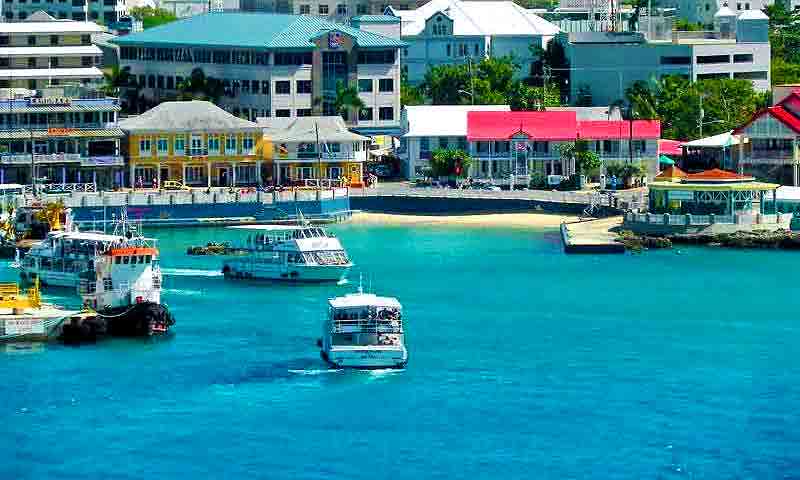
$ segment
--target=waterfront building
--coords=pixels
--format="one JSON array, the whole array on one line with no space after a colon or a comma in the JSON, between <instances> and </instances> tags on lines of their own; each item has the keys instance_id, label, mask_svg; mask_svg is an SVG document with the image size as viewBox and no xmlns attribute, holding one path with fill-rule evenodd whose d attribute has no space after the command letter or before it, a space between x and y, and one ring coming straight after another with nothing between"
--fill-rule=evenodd
<instances>
[{"instance_id":1,"label":"waterfront building","mask_svg":"<svg viewBox=\"0 0 800 480\"><path fill-rule=\"evenodd\" d=\"M668 0L659 4L662 8L676 8L676 17L683 19L691 23L707 27L713 26L715 19L722 13L732 12L739 13L750 10L758 11L762 10L767 6L773 4L775 0Z\"/></svg>"},{"instance_id":2,"label":"waterfront building","mask_svg":"<svg viewBox=\"0 0 800 480\"><path fill-rule=\"evenodd\" d=\"M7 183L31 184L31 172L35 168L37 182L48 184L47 188L65 191L107 189L122 185L123 159L120 153L120 144L123 134L118 125L117 118L120 107L117 99L106 97L95 91L77 87L53 87L37 92L21 93L15 89L13 98L0 98L0 180L0 184Z\"/></svg>"},{"instance_id":3,"label":"waterfront building","mask_svg":"<svg viewBox=\"0 0 800 480\"><path fill-rule=\"evenodd\" d=\"M466 64L479 61L483 58L512 55L521 68L517 71L520 76L527 76L538 56L530 47L544 47L559 31L558 27L510 1L483 1L433 0L414 10L404 10L392 7L387 9L388 14L401 17L401 39L409 44L403 51L403 66L409 82L414 85L422 82L429 68L438 65Z\"/></svg>"},{"instance_id":4,"label":"waterfront building","mask_svg":"<svg viewBox=\"0 0 800 480\"><path fill-rule=\"evenodd\" d=\"M746 11L737 16L727 16L720 21L718 30L714 32L674 32L671 41L647 40L644 34L639 32L584 32L559 35L556 40L564 46L566 58L570 66L570 99L574 102L580 90L589 89L593 105L609 105L625 97L624 90L636 81L648 81L670 75L679 75L694 81L705 79L722 78L746 79L752 81L754 88L759 91L770 90L770 49L768 29L768 19L761 11Z\"/></svg>"},{"instance_id":5,"label":"waterfront building","mask_svg":"<svg viewBox=\"0 0 800 480\"><path fill-rule=\"evenodd\" d=\"M399 130L400 100L400 60L398 52L406 44L398 40L312 16L247 13L215 13L192 17L119 38L121 67L128 67L137 80L139 93L149 100L160 101L174 97L178 87L198 67L206 74L222 82L223 92L216 103L237 116L253 120L258 117L301 117L315 114L334 115L337 84L356 87L366 107L357 112L344 112L346 123L364 133L390 133Z\"/></svg>"},{"instance_id":6,"label":"waterfront building","mask_svg":"<svg viewBox=\"0 0 800 480\"><path fill-rule=\"evenodd\" d=\"M738 170L796 186L800 185L800 87L792 90L774 105L759 111L745 124L735 129L733 133L741 137L738 146Z\"/></svg>"},{"instance_id":7,"label":"waterfront building","mask_svg":"<svg viewBox=\"0 0 800 480\"><path fill-rule=\"evenodd\" d=\"M128 186L151 186L155 183L162 185L164 181L179 181L191 186L223 186L256 185L262 182L262 164L263 154L261 130L257 124L234 116L208 101L173 101L162 103L140 115L120 121L120 127L127 135L125 149L128 160Z\"/></svg>"},{"instance_id":8,"label":"waterfront building","mask_svg":"<svg viewBox=\"0 0 800 480\"><path fill-rule=\"evenodd\" d=\"M6 22L37 20L43 15L48 15L54 19L82 21L96 21L108 25L118 21L127 14L126 0L76 0L55 2L51 0L44 2L32 0L4 0L2 7L2 12Z\"/></svg>"},{"instance_id":9,"label":"waterfront building","mask_svg":"<svg viewBox=\"0 0 800 480\"><path fill-rule=\"evenodd\" d=\"M370 138L349 131L341 117L329 116L330 117L258 118L258 126L263 129L265 158L272 163L272 177L277 185L304 185L307 180L314 181L321 179L335 185L342 183L352 186L362 186L364 181L364 166L369 150Z\"/></svg>"},{"instance_id":10,"label":"waterfront building","mask_svg":"<svg viewBox=\"0 0 800 480\"><path fill-rule=\"evenodd\" d=\"M625 227L641 233L719 233L756 230L781 230L789 228L792 215L775 212L777 184L756 181L754 177L716 169L687 174L676 167L669 167L649 184L648 213L628 213L625 217Z\"/></svg>"},{"instance_id":11,"label":"waterfront building","mask_svg":"<svg viewBox=\"0 0 800 480\"><path fill-rule=\"evenodd\" d=\"M0 23L0 88L25 88L34 90L56 85L71 84L85 84L102 80L103 74L97 67L102 61L102 51L92 43L92 35L101 31L97 24L89 22L69 21L38 21L36 22Z\"/></svg>"},{"instance_id":12,"label":"waterfront building","mask_svg":"<svg viewBox=\"0 0 800 480\"><path fill-rule=\"evenodd\" d=\"M566 176L575 173L574 166L560 155L559 145L579 141L586 142L588 150L597 154L605 167L611 163L643 165L646 169L649 177L654 177L658 171L658 142L660 135L660 122L656 120L579 120L576 110L558 110L554 111L520 111L508 112L486 111L471 111L467 113L467 140L473 161L469 173L470 177L491 179L497 183L527 183L533 174Z\"/></svg>"},{"instance_id":13,"label":"waterfront building","mask_svg":"<svg viewBox=\"0 0 800 480\"><path fill-rule=\"evenodd\" d=\"M459 148L468 152L467 135L467 112L472 111L510 111L510 107L506 105L421 105L404 107L401 117L401 129L400 146L397 152L404 165L404 170L408 179L415 179L425 176L425 171L430 167L429 162L432 152L438 148Z\"/></svg>"}]
</instances>

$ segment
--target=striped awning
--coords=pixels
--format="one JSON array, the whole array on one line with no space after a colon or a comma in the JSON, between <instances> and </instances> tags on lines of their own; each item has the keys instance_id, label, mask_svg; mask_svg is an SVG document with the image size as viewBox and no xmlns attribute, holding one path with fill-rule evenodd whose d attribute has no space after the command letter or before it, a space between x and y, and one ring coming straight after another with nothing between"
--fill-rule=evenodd
<instances>
[{"instance_id":1,"label":"striped awning","mask_svg":"<svg viewBox=\"0 0 800 480\"><path fill-rule=\"evenodd\" d=\"M93 104L80 104L74 103L70 105L25 106L15 105L12 107L6 102L0 105L0 114L17 113L55 113L88 112L119 111L121 109L119 105L106 103L106 104L99 103Z\"/></svg>"},{"instance_id":2,"label":"striped awning","mask_svg":"<svg viewBox=\"0 0 800 480\"><path fill-rule=\"evenodd\" d=\"M118 128L111 128L109 129L62 129L40 130L24 130L0 131L0 140L21 140L33 138L36 139L45 139L54 140L72 138L123 138L124 132Z\"/></svg>"}]
</instances>

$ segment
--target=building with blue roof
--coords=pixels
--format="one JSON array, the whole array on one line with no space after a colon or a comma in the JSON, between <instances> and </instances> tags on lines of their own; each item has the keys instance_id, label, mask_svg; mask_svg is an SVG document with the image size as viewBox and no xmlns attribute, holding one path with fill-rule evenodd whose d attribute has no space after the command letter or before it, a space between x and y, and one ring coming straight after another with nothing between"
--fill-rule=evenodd
<instances>
[{"instance_id":1,"label":"building with blue roof","mask_svg":"<svg viewBox=\"0 0 800 480\"><path fill-rule=\"evenodd\" d=\"M345 112L343 116L350 127L366 133L392 133L399 129L400 101L400 50L406 44L398 39L336 23L320 17L279 14L247 13L213 13L192 17L115 39L120 48L120 63L136 77L138 93L149 100L158 101L173 99L178 92L179 85L187 79L195 68L200 68L206 76L220 81L224 88L218 104L235 115L252 120L258 117L294 117L337 113L334 107L337 85L356 86L366 107L359 111Z\"/></svg>"}]
</instances>

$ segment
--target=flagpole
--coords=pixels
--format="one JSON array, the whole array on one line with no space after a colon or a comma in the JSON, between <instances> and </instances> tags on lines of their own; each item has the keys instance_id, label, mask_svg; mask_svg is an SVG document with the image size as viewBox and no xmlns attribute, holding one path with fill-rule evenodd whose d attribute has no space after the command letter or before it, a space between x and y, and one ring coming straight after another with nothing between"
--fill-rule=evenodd
<instances>
[{"instance_id":1,"label":"flagpole","mask_svg":"<svg viewBox=\"0 0 800 480\"><path fill-rule=\"evenodd\" d=\"M318 122L315 122L315 127L316 143L318 159L318 179L317 186L318 191L321 190L321 182L322 178L321 171L321 150L320 146L319 135Z\"/></svg>"}]
</instances>

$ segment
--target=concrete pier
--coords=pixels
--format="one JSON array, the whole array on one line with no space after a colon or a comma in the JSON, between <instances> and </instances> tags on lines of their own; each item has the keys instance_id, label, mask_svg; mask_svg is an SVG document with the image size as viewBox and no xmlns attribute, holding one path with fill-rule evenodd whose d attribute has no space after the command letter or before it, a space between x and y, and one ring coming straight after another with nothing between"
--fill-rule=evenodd
<instances>
[{"instance_id":1,"label":"concrete pier","mask_svg":"<svg viewBox=\"0 0 800 480\"><path fill-rule=\"evenodd\" d=\"M616 242L617 234L611 230L621 226L623 220L621 216L566 223L561 224L561 235L565 253L624 253L625 249L623 244Z\"/></svg>"}]
</instances>

